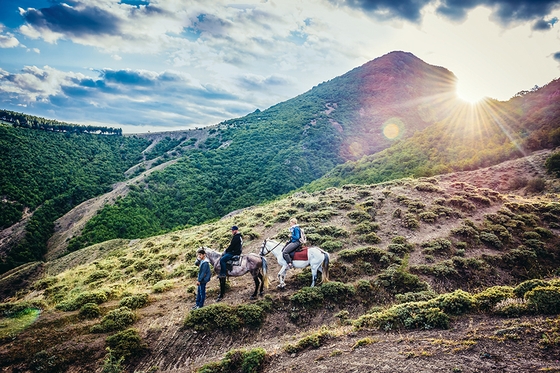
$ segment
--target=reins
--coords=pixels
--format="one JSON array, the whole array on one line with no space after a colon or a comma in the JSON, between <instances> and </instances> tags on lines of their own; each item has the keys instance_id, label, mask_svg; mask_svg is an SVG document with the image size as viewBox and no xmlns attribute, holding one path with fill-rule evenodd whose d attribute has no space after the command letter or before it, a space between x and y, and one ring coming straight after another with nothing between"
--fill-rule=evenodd
<instances>
[{"instance_id":1,"label":"reins","mask_svg":"<svg viewBox=\"0 0 560 373\"><path fill-rule=\"evenodd\" d=\"M282 242L280 242L275 246L272 249L268 250L268 247L267 249L266 244L267 240L265 240L263 244L263 248L262 252L264 253L263 256L265 256L276 249L276 248L282 244ZM264 252L264 249L266 249L269 251Z\"/></svg>"}]
</instances>

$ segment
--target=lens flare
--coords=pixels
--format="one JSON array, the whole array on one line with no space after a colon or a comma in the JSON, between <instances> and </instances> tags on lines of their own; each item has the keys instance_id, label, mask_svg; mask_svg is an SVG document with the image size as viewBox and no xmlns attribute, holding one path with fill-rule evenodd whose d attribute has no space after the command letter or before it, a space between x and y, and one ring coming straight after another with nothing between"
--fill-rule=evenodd
<instances>
[{"instance_id":1,"label":"lens flare","mask_svg":"<svg viewBox=\"0 0 560 373\"><path fill-rule=\"evenodd\" d=\"M402 137L404 130L404 123L398 118L391 118L385 122L382 127L382 132L385 137L390 140L394 140Z\"/></svg>"}]
</instances>

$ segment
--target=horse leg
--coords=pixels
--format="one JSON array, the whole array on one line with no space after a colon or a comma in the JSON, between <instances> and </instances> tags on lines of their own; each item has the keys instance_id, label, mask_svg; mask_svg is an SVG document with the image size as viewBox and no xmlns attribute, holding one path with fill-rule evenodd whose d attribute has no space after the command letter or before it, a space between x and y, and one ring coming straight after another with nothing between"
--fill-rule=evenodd
<instances>
[{"instance_id":1,"label":"horse leg","mask_svg":"<svg viewBox=\"0 0 560 373\"><path fill-rule=\"evenodd\" d=\"M317 268L313 267L312 268L312 282L311 287L314 287L316 283L317 275Z\"/></svg>"},{"instance_id":2,"label":"horse leg","mask_svg":"<svg viewBox=\"0 0 560 373\"><path fill-rule=\"evenodd\" d=\"M257 294L259 286L259 280L258 276L253 276L253 277L255 284L255 288L254 292L250 297L251 300L256 299Z\"/></svg>"},{"instance_id":3,"label":"horse leg","mask_svg":"<svg viewBox=\"0 0 560 373\"><path fill-rule=\"evenodd\" d=\"M263 296L264 292L263 287L264 289L264 279L262 274L260 272L258 275L259 280L261 281L260 286L259 296Z\"/></svg>"},{"instance_id":4,"label":"horse leg","mask_svg":"<svg viewBox=\"0 0 560 373\"><path fill-rule=\"evenodd\" d=\"M221 277L219 278L220 286L220 292L218 297L216 300L216 302L218 302L222 300L224 296L225 292L226 282L226 278Z\"/></svg>"},{"instance_id":5,"label":"horse leg","mask_svg":"<svg viewBox=\"0 0 560 373\"><path fill-rule=\"evenodd\" d=\"M276 286L281 289L285 288L285 284L284 280L287 268L287 265L286 265L284 266L283 266L278 274L278 276L279 284Z\"/></svg>"}]
</instances>

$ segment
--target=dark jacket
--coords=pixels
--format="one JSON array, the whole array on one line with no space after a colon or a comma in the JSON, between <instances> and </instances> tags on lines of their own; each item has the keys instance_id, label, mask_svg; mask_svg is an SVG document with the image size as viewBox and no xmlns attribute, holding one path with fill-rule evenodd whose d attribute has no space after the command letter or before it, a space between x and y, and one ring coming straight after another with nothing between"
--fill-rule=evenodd
<instances>
[{"instance_id":1,"label":"dark jacket","mask_svg":"<svg viewBox=\"0 0 560 373\"><path fill-rule=\"evenodd\" d=\"M230 244L226 250L225 249L225 253L230 253L234 255L241 255L242 249L242 242L241 233L238 233L233 236Z\"/></svg>"},{"instance_id":2,"label":"dark jacket","mask_svg":"<svg viewBox=\"0 0 560 373\"><path fill-rule=\"evenodd\" d=\"M210 281L211 277L211 272L209 263L207 259L205 259L200 262L200 264L198 276L198 281L201 283L206 283Z\"/></svg>"}]
</instances>

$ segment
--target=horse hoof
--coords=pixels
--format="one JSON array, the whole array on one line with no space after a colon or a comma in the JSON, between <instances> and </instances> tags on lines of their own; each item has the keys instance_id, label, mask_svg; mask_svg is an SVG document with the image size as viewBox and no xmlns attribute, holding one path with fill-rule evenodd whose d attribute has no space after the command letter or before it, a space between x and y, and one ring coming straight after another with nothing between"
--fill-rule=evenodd
<instances>
[{"instance_id":1,"label":"horse hoof","mask_svg":"<svg viewBox=\"0 0 560 373\"><path fill-rule=\"evenodd\" d=\"M262 292L258 294L260 295L258 296L263 297L264 295L264 293Z\"/></svg>"},{"instance_id":2,"label":"horse hoof","mask_svg":"<svg viewBox=\"0 0 560 373\"><path fill-rule=\"evenodd\" d=\"M255 295L251 295L250 298L250 300L253 300L257 298Z\"/></svg>"}]
</instances>

